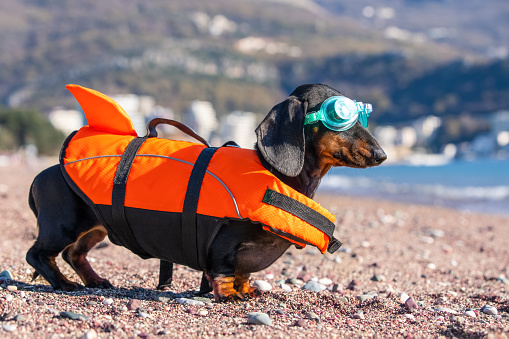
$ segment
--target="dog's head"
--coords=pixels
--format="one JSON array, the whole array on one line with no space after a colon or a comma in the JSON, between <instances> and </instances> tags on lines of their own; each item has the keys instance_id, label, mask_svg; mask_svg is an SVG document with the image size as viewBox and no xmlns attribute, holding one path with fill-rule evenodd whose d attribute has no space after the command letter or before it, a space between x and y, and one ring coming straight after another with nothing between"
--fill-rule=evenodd
<instances>
[{"instance_id":1,"label":"dog's head","mask_svg":"<svg viewBox=\"0 0 509 339\"><path fill-rule=\"evenodd\" d=\"M300 174L305 162L313 162L312 166L319 172L321 178L332 166L344 166L362 168L379 165L385 160L387 156L373 136L358 121L350 128L340 132L329 129L321 122L304 125L306 115L319 110L322 103L329 98L335 96L342 96L339 92L329 86L320 84L298 86L285 101L275 105L256 130L257 140L257 147L264 159L279 172L287 176L294 177Z\"/></svg>"}]
</instances>

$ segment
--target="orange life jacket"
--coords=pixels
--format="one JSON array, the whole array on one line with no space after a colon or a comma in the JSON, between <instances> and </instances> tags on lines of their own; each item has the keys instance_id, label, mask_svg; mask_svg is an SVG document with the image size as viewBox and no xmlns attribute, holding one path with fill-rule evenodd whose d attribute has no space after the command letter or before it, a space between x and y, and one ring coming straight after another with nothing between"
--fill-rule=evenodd
<instances>
[{"instance_id":1,"label":"orange life jacket","mask_svg":"<svg viewBox=\"0 0 509 339\"><path fill-rule=\"evenodd\" d=\"M149 137L138 138L129 118L119 105L110 98L98 92L75 85L66 86L77 99L84 110L89 125L83 127L68 138L61 152L61 168L71 187L91 205L104 223L109 232L117 233L117 242L127 247L122 240L122 232L132 232L135 239L146 230L132 231L136 218L132 211L147 213L151 211L157 214L182 214L184 207L189 181L198 158L207 147L202 144ZM330 253L338 249L340 244L332 235L335 217L318 203L289 187L264 168L255 151L236 147L222 147L215 150L205 168L197 198L196 215L212 217L216 220L235 219L246 219L262 224L264 229L288 240L300 247L310 244L316 246L323 254L329 248ZM111 223L116 212L110 208L115 204L117 198L131 216L126 224L131 230L119 230ZM151 252L150 243L138 244L138 254L145 257L160 257L165 255ZM176 263L183 260L167 257L162 258ZM128 167L122 168L127 157L131 159ZM209 238L217 231L205 232ZM203 239L202 244L211 244L209 239ZM285 208L289 204L296 208ZM122 175L125 181L119 182ZM330 230L324 234L324 228Z\"/></svg>"}]
</instances>

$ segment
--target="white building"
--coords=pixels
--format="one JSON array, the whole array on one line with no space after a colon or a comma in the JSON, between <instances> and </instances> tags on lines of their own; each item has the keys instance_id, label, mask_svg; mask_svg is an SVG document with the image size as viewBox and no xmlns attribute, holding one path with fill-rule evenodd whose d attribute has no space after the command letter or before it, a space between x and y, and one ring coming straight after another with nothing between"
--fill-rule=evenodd
<instances>
[{"instance_id":1,"label":"white building","mask_svg":"<svg viewBox=\"0 0 509 339\"><path fill-rule=\"evenodd\" d=\"M257 118L255 113L238 111L235 111L223 117L220 120L219 136L222 142L223 143L231 140L236 142L240 147L253 149L256 140L256 136L254 131L257 125Z\"/></svg>"},{"instance_id":2,"label":"white building","mask_svg":"<svg viewBox=\"0 0 509 339\"><path fill-rule=\"evenodd\" d=\"M125 111L130 117L132 121L134 127L138 135L142 136L146 134L146 124L149 117L155 106L155 101L153 97L147 96L140 96L133 94L126 94L122 95L118 95L112 96L110 97L117 102Z\"/></svg>"},{"instance_id":3,"label":"white building","mask_svg":"<svg viewBox=\"0 0 509 339\"><path fill-rule=\"evenodd\" d=\"M211 103L207 101L200 101L196 100L191 103L189 108L182 118L183 122L194 130L195 132L206 140L209 141L216 130L218 126L218 122L216 117L216 113Z\"/></svg>"},{"instance_id":4,"label":"white building","mask_svg":"<svg viewBox=\"0 0 509 339\"><path fill-rule=\"evenodd\" d=\"M55 108L48 116L49 120L53 126L57 129L61 131L65 134L69 134L76 130L80 129L85 123L85 118L84 113L76 110L68 110L61 108Z\"/></svg>"}]
</instances>

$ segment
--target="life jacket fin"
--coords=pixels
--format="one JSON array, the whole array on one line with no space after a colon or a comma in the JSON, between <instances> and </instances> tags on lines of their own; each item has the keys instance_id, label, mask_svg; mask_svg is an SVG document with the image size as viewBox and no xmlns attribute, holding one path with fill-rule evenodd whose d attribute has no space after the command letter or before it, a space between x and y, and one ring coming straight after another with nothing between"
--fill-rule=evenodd
<instances>
[{"instance_id":1,"label":"life jacket fin","mask_svg":"<svg viewBox=\"0 0 509 339\"><path fill-rule=\"evenodd\" d=\"M97 91L74 84L69 84L66 87L73 95L79 103L85 114L89 127L109 133L116 134L137 136L137 134L130 118L121 106L111 98Z\"/></svg>"}]
</instances>

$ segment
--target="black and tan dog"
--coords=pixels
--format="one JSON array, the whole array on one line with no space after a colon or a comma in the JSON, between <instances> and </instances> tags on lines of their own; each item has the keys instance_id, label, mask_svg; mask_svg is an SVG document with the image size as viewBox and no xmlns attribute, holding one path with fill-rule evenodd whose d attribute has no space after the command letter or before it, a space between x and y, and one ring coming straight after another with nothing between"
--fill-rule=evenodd
<instances>
[{"instance_id":1,"label":"black and tan dog","mask_svg":"<svg viewBox=\"0 0 509 339\"><path fill-rule=\"evenodd\" d=\"M367 130L357 121L347 129L339 132L328 128L322 123L305 124L306 115L319 110L325 99L342 95L328 85L301 85L284 101L274 106L256 130L257 140L256 153L264 167L285 184L309 198L313 197L323 176L334 166L344 166L362 168L380 165L386 158L385 153ZM37 239L26 255L27 262L35 268L35 276L40 274L56 289L73 290L83 287L67 279L59 270L54 262L60 252L63 258L77 273L87 287L111 288L109 281L96 274L86 258L87 253L108 234L112 239L111 228L103 226L104 220L90 204L70 186L61 168L57 165L44 170L35 179L30 190L29 203L37 219L39 231ZM235 300L254 295L256 291L249 284L249 274L265 269L281 256L293 242L263 229L261 223L253 223L248 220L230 220L222 223L207 250L203 271L213 290L217 300Z\"/></svg>"}]
</instances>

